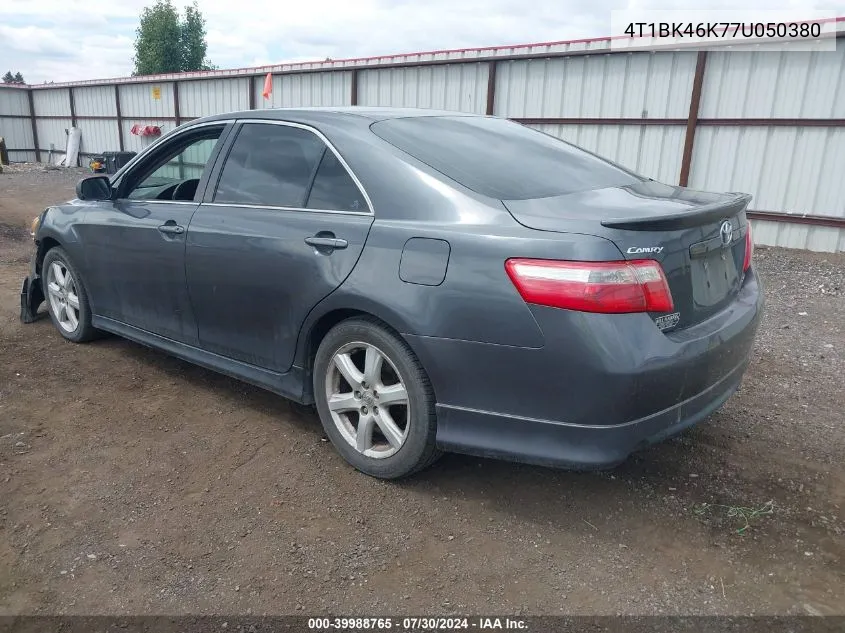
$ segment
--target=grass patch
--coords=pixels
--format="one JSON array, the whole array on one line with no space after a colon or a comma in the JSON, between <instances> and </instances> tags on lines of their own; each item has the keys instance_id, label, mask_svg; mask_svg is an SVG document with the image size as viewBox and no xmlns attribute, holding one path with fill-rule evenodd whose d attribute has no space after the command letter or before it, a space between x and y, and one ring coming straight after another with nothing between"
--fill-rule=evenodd
<instances>
[{"instance_id":1,"label":"grass patch","mask_svg":"<svg viewBox=\"0 0 845 633\"><path fill-rule=\"evenodd\" d=\"M752 522L762 517L774 514L774 502L771 500L758 507L752 507L729 505L702 503L695 507L693 511L696 515L701 517L716 513L724 514L727 519L735 521L739 521L743 524L735 530L739 534L743 534L751 528Z\"/></svg>"}]
</instances>

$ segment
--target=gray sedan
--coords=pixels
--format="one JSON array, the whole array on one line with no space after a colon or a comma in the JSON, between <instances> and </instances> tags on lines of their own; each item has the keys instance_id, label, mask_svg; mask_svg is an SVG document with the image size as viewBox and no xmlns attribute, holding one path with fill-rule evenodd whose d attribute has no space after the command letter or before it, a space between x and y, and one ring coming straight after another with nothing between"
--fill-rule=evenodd
<instances>
[{"instance_id":1,"label":"gray sedan","mask_svg":"<svg viewBox=\"0 0 845 633\"><path fill-rule=\"evenodd\" d=\"M191 121L158 140L112 177L94 175L78 183L77 199L48 208L35 221L32 266L21 292L21 318L30 321L43 300L60 335L80 343L107 331L260 386L301 403L315 404L327 436L351 466L376 477L397 478L425 468L444 450L571 468L615 466L638 448L680 432L717 409L739 387L761 314L762 294L753 266L747 195L708 193L657 183L557 139L503 119L424 110L339 108L239 112Z\"/></svg>"}]
</instances>

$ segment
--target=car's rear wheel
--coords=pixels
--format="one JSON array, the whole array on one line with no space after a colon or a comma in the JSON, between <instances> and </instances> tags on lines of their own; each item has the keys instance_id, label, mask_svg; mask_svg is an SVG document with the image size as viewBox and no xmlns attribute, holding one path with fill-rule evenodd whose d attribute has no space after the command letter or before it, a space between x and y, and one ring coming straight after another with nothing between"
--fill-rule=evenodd
<instances>
[{"instance_id":1,"label":"car's rear wheel","mask_svg":"<svg viewBox=\"0 0 845 633\"><path fill-rule=\"evenodd\" d=\"M65 251L60 247L54 247L44 256L41 278L51 320L58 331L67 340L78 343L90 340L96 336L97 331L91 324L91 313L86 290L78 270L74 267Z\"/></svg>"},{"instance_id":2,"label":"car's rear wheel","mask_svg":"<svg viewBox=\"0 0 845 633\"><path fill-rule=\"evenodd\" d=\"M365 473L379 478L392 479L409 475L429 465L439 454L435 445L436 425L434 393L423 367L406 343L374 319L354 318L337 324L323 339L315 356L313 380L316 405L325 431L339 452L352 466Z\"/></svg>"}]
</instances>

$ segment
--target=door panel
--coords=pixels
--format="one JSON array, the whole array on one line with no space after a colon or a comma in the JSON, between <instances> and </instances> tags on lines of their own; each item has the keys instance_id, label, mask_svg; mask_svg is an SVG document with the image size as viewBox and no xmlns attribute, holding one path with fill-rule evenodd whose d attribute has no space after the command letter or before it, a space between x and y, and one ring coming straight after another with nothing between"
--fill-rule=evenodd
<instances>
[{"instance_id":1,"label":"door panel","mask_svg":"<svg viewBox=\"0 0 845 633\"><path fill-rule=\"evenodd\" d=\"M311 308L341 284L357 262L372 222L372 216L363 214L340 214L209 204L202 204L193 216L188 232L186 259L187 280L199 327L200 344L204 349L255 365L282 372L290 369L300 327ZM312 237L325 237L330 234L348 244L343 248L308 245L305 240Z\"/></svg>"},{"instance_id":2,"label":"door panel","mask_svg":"<svg viewBox=\"0 0 845 633\"><path fill-rule=\"evenodd\" d=\"M187 293L184 270L185 234L162 232L158 227L187 227L197 206L193 201L186 203L122 199L104 208L92 208L87 215L85 224L81 229L94 313L111 318L160 335L190 344L197 344L196 323Z\"/></svg>"},{"instance_id":3,"label":"door panel","mask_svg":"<svg viewBox=\"0 0 845 633\"><path fill-rule=\"evenodd\" d=\"M79 230L86 266L86 279L94 313L190 345L198 345L197 325L187 290L184 259L187 228L205 190L206 182L230 123L222 122L211 126L202 125L187 129L152 149L115 181L115 201L86 203L88 212Z\"/></svg>"},{"instance_id":4,"label":"door panel","mask_svg":"<svg viewBox=\"0 0 845 633\"><path fill-rule=\"evenodd\" d=\"M354 267L360 255L373 220L368 200L340 157L317 131L299 124L252 120L240 122L231 133L228 152L224 148L225 161L218 160L203 202L193 216L187 233L186 272L189 292L197 320L200 346L206 350L274 371L287 372L292 365L298 333L309 311L344 281Z\"/></svg>"}]
</instances>

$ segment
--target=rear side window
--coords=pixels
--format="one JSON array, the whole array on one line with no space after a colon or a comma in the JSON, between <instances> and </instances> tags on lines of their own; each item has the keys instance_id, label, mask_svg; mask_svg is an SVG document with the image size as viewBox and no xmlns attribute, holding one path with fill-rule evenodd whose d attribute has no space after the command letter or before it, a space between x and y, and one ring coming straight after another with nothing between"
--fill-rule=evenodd
<instances>
[{"instance_id":1,"label":"rear side window","mask_svg":"<svg viewBox=\"0 0 845 633\"><path fill-rule=\"evenodd\" d=\"M306 206L312 209L358 211L367 211L367 205L359 189L343 165L334 153L327 149L318 168Z\"/></svg>"},{"instance_id":2,"label":"rear side window","mask_svg":"<svg viewBox=\"0 0 845 633\"><path fill-rule=\"evenodd\" d=\"M634 184L644 179L594 155L558 139L510 121L498 118L447 116L387 119L373 124L370 129L381 138L475 192L498 199L511 200L548 197L602 188Z\"/></svg>"},{"instance_id":3,"label":"rear side window","mask_svg":"<svg viewBox=\"0 0 845 633\"><path fill-rule=\"evenodd\" d=\"M213 202L236 204L246 204L304 208L310 183L326 146L316 135L304 129L282 125L247 123L242 126L223 167Z\"/></svg>"}]
</instances>

